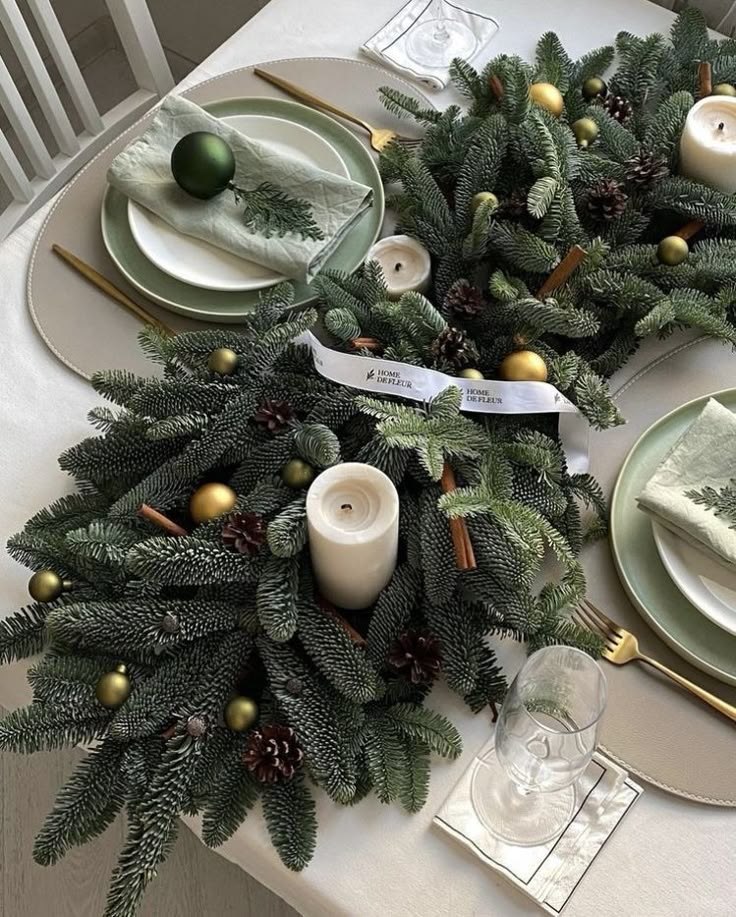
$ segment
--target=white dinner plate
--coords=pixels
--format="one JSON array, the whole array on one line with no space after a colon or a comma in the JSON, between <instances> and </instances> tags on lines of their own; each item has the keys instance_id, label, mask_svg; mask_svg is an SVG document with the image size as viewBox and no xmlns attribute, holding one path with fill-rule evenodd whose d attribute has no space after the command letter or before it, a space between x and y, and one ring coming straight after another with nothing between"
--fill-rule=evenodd
<instances>
[{"instance_id":1,"label":"white dinner plate","mask_svg":"<svg viewBox=\"0 0 736 917\"><path fill-rule=\"evenodd\" d=\"M676 586L694 607L715 624L726 632L736 635L736 571L725 564L720 563L684 540L654 520L652 526L655 544L665 569Z\"/></svg>"},{"instance_id":2,"label":"white dinner plate","mask_svg":"<svg viewBox=\"0 0 736 917\"><path fill-rule=\"evenodd\" d=\"M275 285L286 278L267 268L236 256L201 240L180 233L153 213L133 201L128 201L128 218L131 231L137 245L150 261L164 272L188 284L205 289L231 292L262 289ZM348 168L339 154L327 141L310 129L292 121L270 116L248 114L225 117L224 121L250 138L267 143L280 152L330 172L349 178Z\"/></svg>"}]
</instances>

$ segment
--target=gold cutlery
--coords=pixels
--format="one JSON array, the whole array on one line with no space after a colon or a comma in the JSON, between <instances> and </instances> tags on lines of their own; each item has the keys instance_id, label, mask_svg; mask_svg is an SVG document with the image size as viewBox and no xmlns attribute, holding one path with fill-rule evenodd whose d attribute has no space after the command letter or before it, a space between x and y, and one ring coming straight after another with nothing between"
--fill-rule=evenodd
<instances>
[{"instance_id":1,"label":"gold cutlery","mask_svg":"<svg viewBox=\"0 0 736 917\"><path fill-rule=\"evenodd\" d=\"M408 148L413 148L419 145L421 140L403 137L392 130L374 127L362 119L342 109L330 102L277 75L256 67L253 72L258 76L281 89L288 94L301 101L336 115L361 127L370 134L370 142L374 150L381 152L391 141L396 140Z\"/></svg>"},{"instance_id":2,"label":"gold cutlery","mask_svg":"<svg viewBox=\"0 0 736 917\"><path fill-rule=\"evenodd\" d=\"M736 707L709 692L670 669L655 659L640 653L637 639L634 634L614 622L587 599L573 611L573 619L579 624L601 637L604 643L603 657L615 665L624 665L632 661L642 662L656 669L733 721L736 721Z\"/></svg>"},{"instance_id":3,"label":"gold cutlery","mask_svg":"<svg viewBox=\"0 0 736 917\"><path fill-rule=\"evenodd\" d=\"M143 307L131 299L110 281L88 264L58 244L54 243L51 248L55 253L100 290L131 312L143 322L150 325L167 334L175 334L174 330L156 318Z\"/></svg>"}]
</instances>

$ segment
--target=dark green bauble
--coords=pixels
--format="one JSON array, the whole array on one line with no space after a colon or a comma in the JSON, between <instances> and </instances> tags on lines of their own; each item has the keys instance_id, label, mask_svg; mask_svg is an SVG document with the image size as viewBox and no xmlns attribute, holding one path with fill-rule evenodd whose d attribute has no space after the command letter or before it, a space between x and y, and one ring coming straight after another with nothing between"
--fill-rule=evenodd
<instances>
[{"instance_id":1,"label":"dark green bauble","mask_svg":"<svg viewBox=\"0 0 736 917\"><path fill-rule=\"evenodd\" d=\"M298 458L293 458L282 467L281 474L282 479L287 486L294 489L300 489L307 488L312 482L315 476L315 471L309 464Z\"/></svg>"},{"instance_id":2,"label":"dark green bauble","mask_svg":"<svg viewBox=\"0 0 736 917\"><path fill-rule=\"evenodd\" d=\"M677 266L687 259L689 252L689 247L687 241L679 236L673 235L664 238L659 244L657 251L657 257L660 263L669 266Z\"/></svg>"},{"instance_id":3,"label":"dark green bauble","mask_svg":"<svg viewBox=\"0 0 736 917\"><path fill-rule=\"evenodd\" d=\"M720 95L733 97L736 96L736 88L734 85L727 83L719 83L712 88L712 95Z\"/></svg>"},{"instance_id":4,"label":"dark green bauble","mask_svg":"<svg viewBox=\"0 0 736 917\"><path fill-rule=\"evenodd\" d=\"M596 98L602 98L606 96L607 92L607 86L604 80L599 77L590 77L584 81L582 88L582 93L585 99L590 101Z\"/></svg>"},{"instance_id":5,"label":"dark green bauble","mask_svg":"<svg viewBox=\"0 0 736 917\"><path fill-rule=\"evenodd\" d=\"M171 168L174 179L184 191L199 199L210 199L225 190L233 179L235 171L235 161L233 153L228 144L219 136L210 132L198 131L185 136L175 145L171 158Z\"/></svg>"}]
</instances>

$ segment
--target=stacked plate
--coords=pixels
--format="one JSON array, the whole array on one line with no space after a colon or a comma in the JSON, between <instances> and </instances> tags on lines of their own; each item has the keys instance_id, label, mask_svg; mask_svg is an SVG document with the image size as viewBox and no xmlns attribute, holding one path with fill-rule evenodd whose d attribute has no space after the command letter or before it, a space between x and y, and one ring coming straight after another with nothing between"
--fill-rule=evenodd
<instances>
[{"instance_id":1,"label":"stacked plate","mask_svg":"<svg viewBox=\"0 0 736 917\"><path fill-rule=\"evenodd\" d=\"M709 397L714 397L732 411L736 413L736 390L730 390L689 402L662 418L646 431L633 447L622 468L613 494L610 525L613 556L623 583L634 604L663 639L678 653L696 666L725 682L736 685L736 569L715 561L656 522L636 507L636 498L657 467L675 443L701 412Z\"/></svg>"},{"instance_id":2,"label":"stacked plate","mask_svg":"<svg viewBox=\"0 0 736 917\"><path fill-rule=\"evenodd\" d=\"M143 295L166 308L192 318L210 322L237 322L254 310L261 291L287 278L173 229L153 213L127 199L122 193L108 186L102 206L102 231L105 247L121 272ZM383 186L371 152L349 131L328 116L296 103L268 98L240 98L205 104L206 110L248 136L317 167L371 186L375 201L327 262L326 268L351 272L361 264L380 232L384 213ZM296 306L309 301L314 296L309 285L296 283Z\"/></svg>"}]
</instances>

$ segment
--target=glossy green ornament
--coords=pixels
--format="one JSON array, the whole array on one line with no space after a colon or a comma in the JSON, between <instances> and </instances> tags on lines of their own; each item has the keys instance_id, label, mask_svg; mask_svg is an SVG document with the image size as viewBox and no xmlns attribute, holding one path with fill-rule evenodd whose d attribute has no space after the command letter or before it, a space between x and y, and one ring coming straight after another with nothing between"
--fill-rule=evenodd
<instances>
[{"instance_id":1,"label":"glossy green ornament","mask_svg":"<svg viewBox=\"0 0 736 917\"><path fill-rule=\"evenodd\" d=\"M460 377L465 379L481 381L485 378L482 372L475 368L466 368L460 371Z\"/></svg>"},{"instance_id":2,"label":"glossy green ornament","mask_svg":"<svg viewBox=\"0 0 736 917\"><path fill-rule=\"evenodd\" d=\"M239 360L237 353L229 348L219 348L211 352L208 359L208 369L213 372L223 375L231 375L237 368Z\"/></svg>"},{"instance_id":3,"label":"glossy green ornament","mask_svg":"<svg viewBox=\"0 0 736 917\"><path fill-rule=\"evenodd\" d=\"M590 77L583 82L582 89L582 93L585 99L591 101L596 98L601 97L605 97L607 93L607 86L604 80L599 77Z\"/></svg>"},{"instance_id":4,"label":"glossy green ornament","mask_svg":"<svg viewBox=\"0 0 736 917\"><path fill-rule=\"evenodd\" d=\"M28 587L31 597L36 601L42 603L47 603L52 602L59 598L64 591L68 591L72 586L71 582L67 580L63 580L55 571L48 569L44 569L34 573L29 582Z\"/></svg>"},{"instance_id":5,"label":"glossy green ornament","mask_svg":"<svg viewBox=\"0 0 736 917\"><path fill-rule=\"evenodd\" d=\"M232 181L235 173L235 159L230 146L219 136L210 132L198 131L189 134L180 139L174 148L171 158L171 168L174 179L184 191L199 199L209 199L219 194L227 188Z\"/></svg>"},{"instance_id":6,"label":"glossy green ornament","mask_svg":"<svg viewBox=\"0 0 736 917\"><path fill-rule=\"evenodd\" d=\"M573 123L572 128L575 137L579 146L584 149L588 147L597 137L599 132L599 128L594 120L590 118L585 117L577 120Z\"/></svg>"},{"instance_id":7,"label":"glossy green ornament","mask_svg":"<svg viewBox=\"0 0 736 917\"><path fill-rule=\"evenodd\" d=\"M308 487L315 477L315 472L312 466L300 459L295 458L286 463L283 467L281 473L282 479L287 486L296 489L302 489Z\"/></svg>"},{"instance_id":8,"label":"glossy green ornament","mask_svg":"<svg viewBox=\"0 0 736 917\"><path fill-rule=\"evenodd\" d=\"M481 191L474 195L471 202L471 209L474 214L482 203L491 202L494 207L498 205L498 199L496 195L489 191Z\"/></svg>"},{"instance_id":9,"label":"glossy green ornament","mask_svg":"<svg viewBox=\"0 0 736 917\"><path fill-rule=\"evenodd\" d=\"M680 264L687 259L689 252L689 247L687 241L679 236L672 235L664 238L659 244L657 251L657 256L660 263L669 266L675 266Z\"/></svg>"},{"instance_id":10,"label":"glossy green ornament","mask_svg":"<svg viewBox=\"0 0 736 917\"><path fill-rule=\"evenodd\" d=\"M109 709L117 709L126 701L131 691L131 683L127 668L124 664L118 664L114 670L105 674L98 680L95 693L98 701L105 707Z\"/></svg>"},{"instance_id":11,"label":"glossy green ornament","mask_svg":"<svg viewBox=\"0 0 736 917\"><path fill-rule=\"evenodd\" d=\"M712 95L717 95L733 97L736 96L736 88L734 85L727 83L719 83L712 88Z\"/></svg>"}]
</instances>

